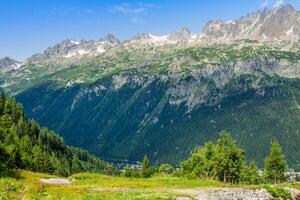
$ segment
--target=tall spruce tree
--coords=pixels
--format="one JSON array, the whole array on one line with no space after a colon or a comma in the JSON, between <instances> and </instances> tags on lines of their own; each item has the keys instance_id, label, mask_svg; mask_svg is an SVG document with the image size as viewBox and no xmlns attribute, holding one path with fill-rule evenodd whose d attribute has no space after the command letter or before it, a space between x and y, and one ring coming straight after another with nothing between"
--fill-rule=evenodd
<instances>
[{"instance_id":1,"label":"tall spruce tree","mask_svg":"<svg viewBox=\"0 0 300 200\"><path fill-rule=\"evenodd\" d=\"M215 167L215 170L217 175L219 179L220 180L224 182L237 183L239 180L241 175L242 169L245 163L245 159L244 152L241 148L238 147L235 141L228 132L221 131L219 138L216 143Z\"/></svg>"},{"instance_id":2,"label":"tall spruce tree","mask_svg":"<svg viewBox=\"0 0 300 200\"><path fill-rule=\"evenodd\" d=\"M241 177L243 182L247 183L248 184L256 184L260 183L261 179L261 176L259 174L259 170L254 161L251 161L249 164L249 166L245 166L243 169Z\"/></svg>"},{"instance_id":3,"label":"tall spruce tree","mask_svg":"<svg viewBox=\"0 0 300 200\"><path fill-rule=\"evenodd\" d=\"M269 156L265 158L265 177L268 181L277 184L275 183L279 183L285 181L285 173L287 170L287 162L284 155L283 154L281 147L277 140L273 140L271 144L270 152Z\"/></svg>"},{"instance_id":4,"label":"tall spruce tree","mask_svg":"<svg viewBox=\"0 0 300 200\"><path fill-rule=\"evenodd\" d=\"M149 177L153 174L153 169L151 167L149 159L148 159L147 155L145 155L142 163L141 170L141 174L144 178L148 178Z\"/></svg>"}]
</instances>

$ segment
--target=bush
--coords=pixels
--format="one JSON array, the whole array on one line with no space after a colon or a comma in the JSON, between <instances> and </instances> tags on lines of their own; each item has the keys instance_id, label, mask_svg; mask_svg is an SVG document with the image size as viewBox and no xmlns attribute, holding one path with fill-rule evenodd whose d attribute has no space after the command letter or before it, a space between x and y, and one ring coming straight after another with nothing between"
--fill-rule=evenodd
<instances>
[{"instance_id":1,"label":"bush","mask_svg":"<svg viewBox=\"0 0 300 200\"><path fill-rule=\"evenodd\" d=\"M161 164L159 168L159 173L160 173L164 174L169 175L173 173L174 169L170 164Z\"/></svg>"},{"instance_id":2,"label":"bush","mask_svg":"<svg viewBox=\"0 0 300 200\"><path fill-rule=\"evenodd\" d=\"M124 171L124 176L126 177L139 178L140 176L140 174L134 169L130 167L126 167Z\"/></svg>"},{"instance_id":3,"label":"bush","mask_svg":"<svg viewBox=\"0 0 300 200\"><path fill-rule=\"evenodd\" d=\"M103 172L105 175L112 176L116 176L120 175L120 173L118 169L112 165L107 165L104 170Z\"/></svg>"},{"instance_id":4,"label":"bush","mask_svg":"<svg viewBox=\"0 0 300 200\"><path fill-rule=\"evenodd\" d=\"M281 186L272 186L268 185L264 187L268 192L269 193L275 198L289 199L291 196L291 194L289 190Z\"/></svg>"},{"instance_id":5,"label":"bush","mask_svg":"<svg viewBox=\"0 0 300 200\"><path fill-rule=\"evenodd\" d=\"M142 176L145 178L150 178L156 171L156 169L152 167L150 167L148 168L144 170L143 169Z\"/></svg>"}]
</instances>

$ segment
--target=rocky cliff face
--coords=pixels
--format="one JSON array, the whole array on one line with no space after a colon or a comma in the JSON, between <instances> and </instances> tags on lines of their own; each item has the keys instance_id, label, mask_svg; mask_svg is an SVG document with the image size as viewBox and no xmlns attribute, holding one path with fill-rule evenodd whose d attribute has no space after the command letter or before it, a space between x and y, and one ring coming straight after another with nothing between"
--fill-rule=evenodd
<instances>
[{"instance_id":1,"label":"rocky cliff face","mask_svg":"<svg viewBox=\"0 0 300 200\"><path fill-rule=\"evenodd\" d=\"M227 21L218 20L216 21L210 21L205 27L203 31L200 35L200 37L207 37L212 39L223 40L234 40L247 39L263 41L283 41L281 40L295 41L299 40L300 32L299 23L300 25L300 13L294 9L291 5L283 5L270 10L265 9L257 11L241 18L237 20Z\"/></svg>"}]
</instances>

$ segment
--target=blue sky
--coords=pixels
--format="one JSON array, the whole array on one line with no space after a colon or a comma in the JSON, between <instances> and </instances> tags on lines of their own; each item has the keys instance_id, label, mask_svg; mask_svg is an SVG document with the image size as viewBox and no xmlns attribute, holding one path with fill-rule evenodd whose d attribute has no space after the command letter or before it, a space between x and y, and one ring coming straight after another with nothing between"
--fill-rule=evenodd
<instances>
[{"instance_id":1,"label":"blue sky","mask_svg":"<svg viewBox=\"0 0 300 200\"><path fill-rule=\"evenodd\" d=\"M36 0L0 0L0 57L9 56L16 59L23 60L35 53L41 52L48 47L68 38L77 40L84 39L98 39L105 36L107 33L111 33L122 40L129 39L133 36L138 33L148 32L160 35L167 34L181 27L186 27L195 32L200 32L207 21L211 19L225 19L223 20L235 19L241 16L266 6L271 8L276 4L276 0L167 0L142 0L138 1L126 0ZM300 0L277 0L277 4L286 3L291 3L296 9L300 10Z\"/></svg>"}]
</instances>

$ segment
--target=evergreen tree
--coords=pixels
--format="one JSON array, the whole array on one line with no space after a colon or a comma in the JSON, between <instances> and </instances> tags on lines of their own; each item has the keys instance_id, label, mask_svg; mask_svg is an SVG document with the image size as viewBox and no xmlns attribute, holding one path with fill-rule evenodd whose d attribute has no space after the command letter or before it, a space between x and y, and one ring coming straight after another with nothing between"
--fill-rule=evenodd
<instances>
[{"instance_id":1,"label":"evergreen tree","mask_svg":"<svg viewBox=\"0 0 300 200\"><path fill-rule=\"evenodd\" d=\"M248 184L259 184L261 182L261 178L259 174L259 170L254 161L251 161L249 164L249 166L245 166L243 169L241 177L242 177L242 181Z\"/></svg>"},{"instance_id":2,"label":"evergreen tree","mask_svg":"<svg viewBox=\"0 0 300 200\"><path fill-rule=\"evenodd\" d=\"M283 154L282 151L281 147L277 140L273 140L271 144L270 152L269 156L265 158L265 178L269 181L276 184L277 183L285 181L285 173L287 170L287 163Z\"/></svg>"},{"instance_id":3,"label":"evergreen tree","mask_svg":"<svg viewBox=\"0 0 300 200\"><path fill-rule=\"evenodd\" d=\"M143 159L142 165L141 168L142 173L149 169L150 167L150 162L146 154Z\"/></svg>"},{"instance_id":4,"label":"evergreen tree","mask_svg":"<svg viewBox=\"0 0 300 200\"><path fill-rule=\"evenodd\" d=\"M141 174L144 178L148 178L154 173L154 169L151 167L150 162L147 156L148 155L145 155L142 163L141 170Z\"/></svg>"},{"instance_id":5,"label":"evergreen tree","mask_svg":"<svg viewBox=\"0 0 300 200\"><path fill-rule=\"evenodd\" d=\"M220 181L235 183L238 182L240 178L243 165L245 164L244 151L237 146L235 141L233 139L229 133L225 132L221 132L219 138L216 143L216 148L214 168L215 172Z\"/></svg>"},{"instance_id":6,"label":"evergreen tree","mask_svg":"<svg viewBox=\"0 0 300 200\"><path fill-rule=\"evenodd\" d=\"M237 146L236 143L228 132L221 132L219 138L216 143L211 142L207 142L204 146L195 150L189 159L181 163L181 169L180 171L182 175L191 177L206 178L215 179L216 178L221 181L235 183L239 181L242 173L242 169L245 164L244 151Z\"/></svg>"},{"instance_id":7,"label":"evergreen tree","mask_svg":"<svg viewBox=\"0 0 300 200\"><path fill-rule=\"evenodd\" d=\"M80 162L77 156L75 155L72 160L71 167L71 172L73 173L77 173L81 171L81 167Z\"/></svg>"}]
</instances>

